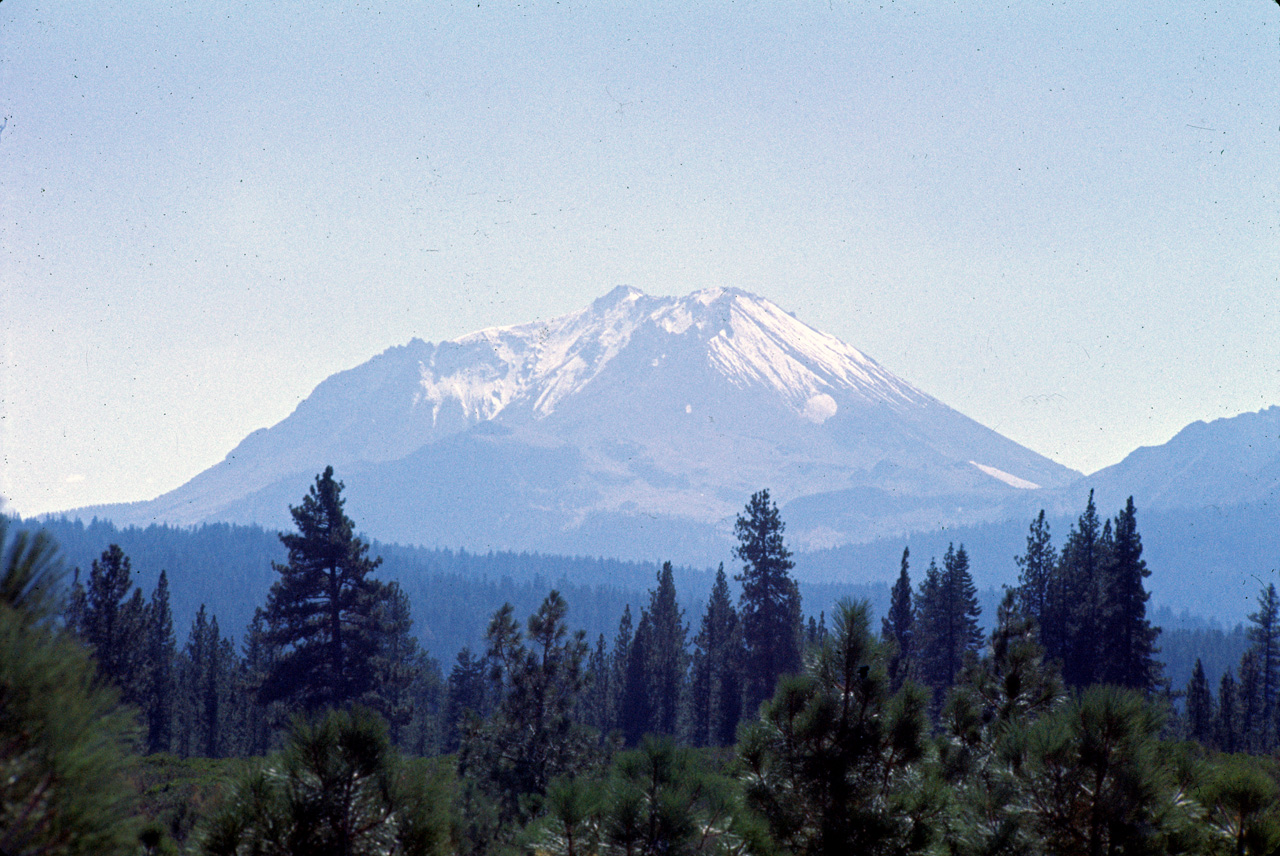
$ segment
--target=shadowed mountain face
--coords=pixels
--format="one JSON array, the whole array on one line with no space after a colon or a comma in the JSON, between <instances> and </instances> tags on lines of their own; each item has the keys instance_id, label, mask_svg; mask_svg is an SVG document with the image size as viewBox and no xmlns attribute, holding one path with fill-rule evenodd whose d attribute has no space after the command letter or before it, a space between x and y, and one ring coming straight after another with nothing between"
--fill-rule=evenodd
<instances>
[{"instance_id":1,"label":"shadowed mountain face","mask_svg":"<svg viewBox=\"0 0 1280 856\"><path fill-rule=\"evenodd\" d=\"M925 528L1002 519L1006 507L1080 476L965 417L893 375L856 349L804 324L768 301L736 290L714 289L679 298L656 298L622 286L579 312L544 322L481 331L440 345L414 340L326 380L283 422L249 435L223 461L176 490L149 502L84 510L123 524L222 520L288 527L288 510L323 466L331 463L348 486L349 509L363 530L380 539L478 549L524 549L707 562L724 558L733 519L752 492L766 486L787 509L790 541L799 548L829 546Z\"/></svg>"}]
</instances>

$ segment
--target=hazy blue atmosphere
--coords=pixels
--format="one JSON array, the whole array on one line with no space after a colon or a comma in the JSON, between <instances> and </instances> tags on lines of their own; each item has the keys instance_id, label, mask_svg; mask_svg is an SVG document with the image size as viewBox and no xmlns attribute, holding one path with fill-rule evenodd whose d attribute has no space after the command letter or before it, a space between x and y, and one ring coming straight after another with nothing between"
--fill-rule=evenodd
<instances>
[{"instance_id":1,"label":"hazy blue atmosphere","mask_svg":"<svg viewBox=\"0 0 1280 856\"><path fill-rule=\"evenodd\" d=\"M890 370L972 418L1066 466L1090 473L1195 421L1280 404L1280 12L1273 2L1021 4L914 3L724 4L609 9L462 4L10 3L0 7L0 497L21 514L156 497L221 459L245 434L283 419L324 378L415 336L437 342L483 327L560 316L625 283L661 296L726 285L757 293L866 352Z\"/></svg>"}]
</instances>

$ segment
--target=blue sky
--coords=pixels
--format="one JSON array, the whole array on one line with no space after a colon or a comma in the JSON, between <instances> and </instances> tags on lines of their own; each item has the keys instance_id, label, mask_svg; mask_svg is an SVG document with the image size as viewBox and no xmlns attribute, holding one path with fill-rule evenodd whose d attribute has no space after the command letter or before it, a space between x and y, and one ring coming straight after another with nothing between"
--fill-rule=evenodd
<instances>
[{"instance_id":1,"label":"blue sky","mask_svg":"<svg viewBox=\"0 0 1280 856\"><path fill-rule=\"evenodd\" d=\"M280 421L323 378L414 336L433 341L572 311L621 283L660 295L730 285L757 293L860 348L902 377L996 430L1071 467L1092 472L1191 423L1280 403L1280 7L1264 0L1199 3L795 3L589 4L9 2L0 11L0 274L0 493L22 514L157 496L219 460L249 431Z\"/></svg>"}]
</instances>

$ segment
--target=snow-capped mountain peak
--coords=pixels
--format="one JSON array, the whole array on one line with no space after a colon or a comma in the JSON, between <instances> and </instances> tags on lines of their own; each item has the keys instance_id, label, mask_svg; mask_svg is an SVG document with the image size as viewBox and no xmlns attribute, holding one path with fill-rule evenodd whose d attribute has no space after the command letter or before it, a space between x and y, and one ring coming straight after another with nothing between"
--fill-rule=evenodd
<instances>
[{"instance_id":1,"label":"snow-capped mountain peak","mask_svg":"<svg viewBox=\"0 0 1280 856\"><path fill-rule=\"evenodd\" d=\"M799 321L768 300L734 289L706 289L680 298L652 297L632 287L620 286L582 310L545 321L485 329L440 345L431 360L421 367L421 399L431 405L433 424L448 403L456 402L469 422L490 420L516 402L528 403L537 418L552 414L560 402L584 389L644 330L660 335L645 338L648 343L692 338L701 343L708 365L738 387L764 386L779 394L797 414L819 423L834 410L833 392L853 393L863 399L895 404L926 403L930 398L892 375L860 351ZM652 359L663 357L660 347Z\"/></svg>"}]
</instances>

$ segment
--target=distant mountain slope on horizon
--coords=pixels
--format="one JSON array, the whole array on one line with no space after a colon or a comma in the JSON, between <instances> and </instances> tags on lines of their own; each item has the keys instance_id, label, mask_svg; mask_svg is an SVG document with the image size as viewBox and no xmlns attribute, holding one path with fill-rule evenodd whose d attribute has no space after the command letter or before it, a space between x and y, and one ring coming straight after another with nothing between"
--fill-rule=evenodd
<instances>
[{"instance_id":1,"label":"distant mountain slope on horizon","mask_svg":"<svg viewBox=\"0 0 1280 856\"><path fill-rule=\"evenodd\" d=\"M1080 483L1095 489L1099 502L1116 505L1132 494L1139 506L1154 510L1190 509L1270 502L1274 504L1280 494L1280 405L1210 421L1196 421L1184 427L1166 443L1137 449L1118 463L1085 477Z\"/></svg>"},{"instance_id":2,"label":"distant mountain slope on horizon","mask_svg":"<svg viewBox=\"0 0 1280 856\"><path fill-rule=\"evenodd\" d=\"M123 524L228 522L282 526L316 473L331 463L345 482L362 527L381 540L482 550L507 549L642 558L659 553L690 564L705 564L723 555L734 517L752 492L767 486L780 504L807 503L836 513L797 516L789 534L799 548L832 546L900 532L1001 519L1037 488L1065 488L1080 475L1003 437L891 374L856 348L808 326L767 300L733 289L711 289L678 298L655 297L621 286L578 312L543 322L487 329L439 345L414 340L327 379L282 422L250 434L219 464L153 501L78 510Z\"/></svg>"}]
</instances>

